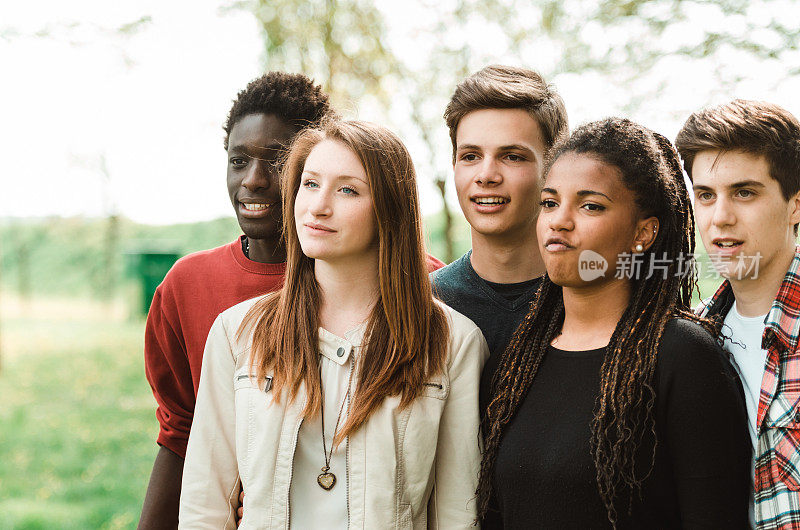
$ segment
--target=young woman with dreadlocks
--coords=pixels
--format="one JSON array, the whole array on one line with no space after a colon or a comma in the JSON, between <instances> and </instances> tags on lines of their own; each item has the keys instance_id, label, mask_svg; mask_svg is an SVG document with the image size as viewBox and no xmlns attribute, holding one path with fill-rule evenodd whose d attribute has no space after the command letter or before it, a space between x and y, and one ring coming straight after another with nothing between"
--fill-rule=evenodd
<instances>
[{"instance_id":1,"label":"young woman with dreadlocks","mask_svg":"<svg viewBox=\"0 0 800 530\"><path fill-rule=\"evenodd\" d=\"M493 386L484 427L485 445L477 497L485 528L747 528L749 444L743 400L732 368L708 331L707 323L690 313L691 294L696 283L693 270L685 261L694 252L694 224L689 197L674 148L666 138L630 121L614 118L582 126L554 149L543 186L537 234L547 273L535 301L506 349Z\"/></svg>"}]
</instances>

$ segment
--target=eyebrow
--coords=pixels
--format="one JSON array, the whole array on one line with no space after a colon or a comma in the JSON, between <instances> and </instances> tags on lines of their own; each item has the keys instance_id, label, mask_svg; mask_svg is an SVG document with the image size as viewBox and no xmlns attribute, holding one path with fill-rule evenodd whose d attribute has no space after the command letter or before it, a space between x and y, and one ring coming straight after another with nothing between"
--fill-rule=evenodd
<instances>
[{"instance_id":1,"label":"eyebrow","mask_svg":"<svg viewBox=\"0 0 800 530\"><path fill-rule=\"evenodd\" d=\"M464 144L457 146L457 151L465 150L479 150L483 149L479 146L475 144Z\"/></svg>"},{"instance_id":2,"label":"eyebrow","mask_svg":"<svg viewBox=\"0 0 800 530\"><path fill-rule=\"evenodd\" d=\"M598 191L590 190L579 190L576 194L581 197L592 195L597 195L601 196L605 198L611 202L615 202L610 197L603 193ZM546 187L542 189L542 192L546 192L551 194L558 195L557 189L549 188Z\"/></svg>"},{"instance_id":3,"label":"eyebrow","mask_svg":"<svg viewBox=\"0 0 800 530\"><path fill-rule=\"evenodd\" d=\"M508 151L515 150L528 152L532 152L532 149L523 145L519 144L509 144L511 145L506 145L498 147L498 151Z\"/></svg>"},{"instance_id":4,"label":"eyebrow","mask_svg":"<svg viewBox=\"0 0 800 530\"><path fill-rule=\"evenodd\" d=\"M577 192L577 195L581 197L592 195L597 195L601 196L605 198L610 202L614 202L609 196L601 192L593 190L581 190Z\"/></svg>"},{"instance_id":5,"label":"eyebrow","mask_svg":"<svg viewBox=\"0 0 800 530\"><path fill-rule=\"evenodd\" d=\"M511 151L515 150L522 151L529 153L533 153L533 150L530 148L520 144L510 144L497 147L496 151ZM457 151L466 150L483 150L483 147L476 144L463 144L457 147Z\"/></svg>"},{"instance_id":6,"label":"eyebrow","mask_svg":"<svg viewBox=\"0 0 800 530\"><path fill-rule=\"evenodd\" d=\"M364 179L344 174L334 177L338 180L355 180L363 183L368 184ZM316 177L320 177L320 174L314 171L310 170L303 170L303 174L309 174Z\"/></svg>"},{"instance_id":7,"label":"eyebrow","mask_svg":"<svg viewBox=\"0 0 800 530\"><path fill-rule=\"evenodd\" d=\"M276 142L266 146L257 145L253 144L240 144L234 145L229 147L229 151L235 151L239 152L248 153L262 151L279 151L285 149L285 146Z\"/></svg>"},{"instance_id":8,"label":"eyebrow","mask_svg":"<svg viewBox=\"0 0 800 530\"><path fill-rule=\"evenodd\" d=\"M752 180L747 180L743 181L739 181L725 187L728 189L738 189L746 187L765 188L764 184L760 182ZM710 186L700 185L693 185L693 190L698 191L714 191Z\"/></svg>"}]
</instances>

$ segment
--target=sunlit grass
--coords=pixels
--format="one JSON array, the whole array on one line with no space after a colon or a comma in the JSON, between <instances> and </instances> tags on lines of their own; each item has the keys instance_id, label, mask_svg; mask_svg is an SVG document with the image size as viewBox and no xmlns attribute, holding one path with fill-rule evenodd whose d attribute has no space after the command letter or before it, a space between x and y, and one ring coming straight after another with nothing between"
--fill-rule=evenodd
<instances>
[{"instance_id":1,"label":"sunlit grass","mask_svg":"<svg viewBox=\"0 0 800 530\"><path fill-rule=\"evenodd\" d=\"M93 317L69 318L77 307L64 306L64 318L43 320L31 307L23 314L3 314L0 387L0 529L88 529L133 528L137 522L149 472L157 448L153 440L157 431L153 399L143 372L142 349L142 322L103 317L102 310Z\"/></svg>"}]
</instances>

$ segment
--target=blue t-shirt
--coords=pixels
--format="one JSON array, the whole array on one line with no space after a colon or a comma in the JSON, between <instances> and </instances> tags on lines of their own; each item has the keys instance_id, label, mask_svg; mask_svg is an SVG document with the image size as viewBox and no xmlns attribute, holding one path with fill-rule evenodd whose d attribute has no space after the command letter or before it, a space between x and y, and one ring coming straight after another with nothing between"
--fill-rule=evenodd
<instances>
[{"instance_id":1,"label":"blue t-shirt","mask_svg":"<svg viewBox=\"0 0 800 530\"><path fill-rule=\"evenodd\" d=\"M470 261L471 251L447 266L430 274L435 295L443 302L472 320L481 330L488 344L490 356L483 368L480 387L480 405L482 413L488 404L491 382L504 351L514 332L528 311L541 282L541 278L513 284L499 284L488 282L480 277L473 268Z\"/></svg>"}]
</instances>

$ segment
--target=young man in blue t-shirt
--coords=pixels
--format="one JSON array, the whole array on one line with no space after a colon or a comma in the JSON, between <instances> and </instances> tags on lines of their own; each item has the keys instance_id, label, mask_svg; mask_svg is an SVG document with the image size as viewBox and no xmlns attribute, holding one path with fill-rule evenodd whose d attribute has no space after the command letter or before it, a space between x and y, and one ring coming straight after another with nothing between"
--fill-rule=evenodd
<instances>
[{"instance_id":1,"label":"young man in blue t-shirt","mask_svg":"<svg viewBox=\"0 0 800 530\"><path fill-rule=\"evenodd\" d=\"M568 133L566 109L560 96L533 70L493 64L473 74L458 85L444 113L449 130L453 149L454 179L460 206L471 228L472 248L462 257L432 275L435 292L440 299L475 322L482 330L490 349L490 357L484 369L481 384L481 410L485 408L491 381L503 351L517 326L526 313L544 270L535 230L536 219L539 209L541 182L546 153L560 137Z\"/></svg>"}]
</instances>

